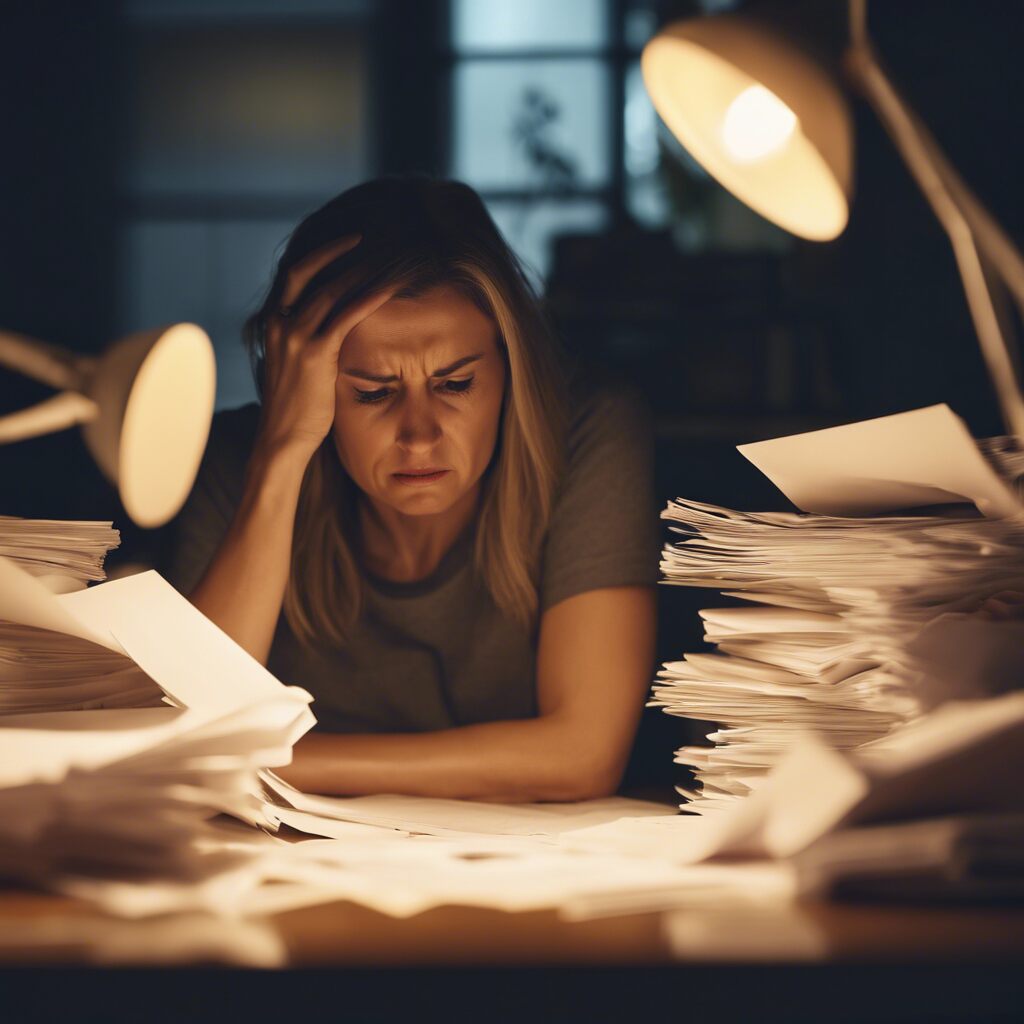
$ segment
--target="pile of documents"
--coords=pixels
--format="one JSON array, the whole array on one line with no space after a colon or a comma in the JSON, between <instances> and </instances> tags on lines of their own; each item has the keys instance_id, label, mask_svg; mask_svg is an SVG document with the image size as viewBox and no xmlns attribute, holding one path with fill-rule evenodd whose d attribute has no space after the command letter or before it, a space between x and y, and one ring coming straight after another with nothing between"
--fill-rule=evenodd
<instances>
[{"instance_id":1,"label":"pile of documents","mask_svg":"<svg viewBox=\"0 0 1024 1024\"><path fill-rule=\"evenodd\" d=\"M87 582L104 579L103 563L107 552L119 544L119 535L109 522L34 520L0 516L0 602L8 611L0 611L0 715L106 708L148 707L161 703L163 694L153 681L122 653L62 629L63 621L48 623L52 628L40 628L17 609L27 590L36 594L42 587L54 593L68 593L84 589ZM57 604L43 597L43 604L56 609Z\"/></svg>"},{"instance_id":2,"label":"pile of documents","mask_svg":"<svg viewBox=\"0 0 1024 1024\"><path fill-rule=\"evenodd\" d=\"M266 810L257 771L289 762L293 743L314 723L305 691L283 686L153 572L58 596L9 560L0 559L0 623L9 642L1 692L8 712L16 700L35 704L34 712L0 716L0 871L51 886L79 874L197 877L212 870L204 845L214 833L210 819L224 812L249 823L277 828L277 820ZM132 693L147 694L150 707L129 706Z\"/></svg>"},{"instance_id":3,"label":"pile of documents","mask_svg":"<svg viewBox=\"0 0 1024 1024\"><path fill-rule=\"evenodd\" d=\"M740 448L806 513L744 513L686 500L673 501L662 515L682 539L666 547L661 569L668 584L713 588L747 605L701 610L706 640L717 648L714 653L694 653L662 667L651 702L672 714L719 723L710 747L687 747L677 752L677 761L692 767L700 788L686 808L699 813L717 808L756 789L772 766L805 732L812 731L837 750L854 750L883 736L934 702L923 667L919 639L930 631L975 615L1000 595L1021 590L1024 579L1024 512L1009 482L988 462L958 419L944 406ZM878 515L892 508L938 502L957 502L928 515ZM987 449L1001 453L1001 473L1013 474L1020 459L1011 444L991 442Z\"/></svg>"},{"instance_id":4,"label":"pile of documents","mask_svg":"<svg viewBox=\"0 0 1024 1024\"><path fill-rule=\"evenodd\" d=\"M628 819L570 833L563 840L571 846L706 867L733 868L731 889L735 894L785 896L857 895L996 900L1024 897L1024 793L1018 783L1024 772L1024 692L980 701L950 702L855 752L839 753L809 733L794 743L752 795L706 814ZM663 908L692 898L682 889L663 895Z\"/></svg>"},{"instance_id":5,"label":"pile of documents","mask_svg":"<svg viewBox=\"0 0 1024 1024\"><path fill-rule=\"evenodd\" d=\"M103 564L107 553L119 545L120 537L110 522L45 520L0 516L0 556L11 560L26 572L38 578L54 592L65 592L82 588L88 582L104 580Z\"/></svg>"}]
</instances>

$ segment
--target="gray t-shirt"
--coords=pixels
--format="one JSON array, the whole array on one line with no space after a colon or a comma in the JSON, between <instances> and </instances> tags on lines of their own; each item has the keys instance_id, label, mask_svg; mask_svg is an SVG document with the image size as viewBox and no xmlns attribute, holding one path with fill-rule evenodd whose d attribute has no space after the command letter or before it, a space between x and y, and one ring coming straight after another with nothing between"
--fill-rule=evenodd
<instances>
[{"instance_id":1,"label":"gray t-shirt","mask_svg":"<svg viewBox=\"0 0 1024 1024\"><path fill-rule=\"evenodd\" d=\"M268 668L282 680L311 692L319 728L335 732L410 732L434 730L488 721L529 718L537 714L535 678L536 639L502 614L474 569L472 528L458 539L429 578L411 583L389 582L366 574L361 615L345 648L305 647L295 638L282 613L268 659ZM652 493L653 460L650 424L642 404L632 393L606 388L577 389L568 435L566 472L558 492L544 547L540 586L541 611L572 596L604 587L654 584L658 577L659 528ZM258 424L259 407L254 404L217 415L197 481L177 523L177 546L169 578L184 593L188 594L201 577L225 533L241 497L245 469Z\"/></svg>"}]
</instances>

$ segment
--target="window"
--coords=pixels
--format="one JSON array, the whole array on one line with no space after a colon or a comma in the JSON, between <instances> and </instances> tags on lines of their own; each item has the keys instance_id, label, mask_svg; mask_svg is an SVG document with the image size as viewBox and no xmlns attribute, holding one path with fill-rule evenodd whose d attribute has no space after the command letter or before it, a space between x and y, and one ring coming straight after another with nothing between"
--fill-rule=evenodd
<instances>
[{"instance_id":1,"label":"window","mask_svg":"<svg viewBox=\"0 0 1024 1024\"><path fill-rule=\"evenodd\" d=\"M562 232L600 231L609 221L618 159L614 116L618 93L612 57L617 37L609 0L451 0L449 7L452 104L450 175L468 182L481 193L500 228L539 286L550 267L552 239Z\"/></svg>"},{"instance_id":2,"label":"window","mask_svg":"<svg viewBox=\"0 0 1024 1024\"><path fill-rule=\"evenodd\" d=\"M255 388L241 340L241 327L269 280L276 254L298 220L328 198L365 178L368 168L364 4L341 0L297 0L287 5L258 0L129 0L126 7L131 44L129 130L121 185L124 213L121 229L119 319L123 333L179 320L192 320L206 329L215 344L218 368L217 408L231 407L253 400Z\"/></svg>"},{"instance_id":3,"label":"window","mask_svg":"<svg viewBox=\"0 0 1024 1024\"><path fill-rule=\"evenodd\" d=\"M563 233L598 232L623 219L651 230L671 228L678 246L691 251L713 248L777 251L789 244L783 235L720 188L684 151L655 113L644 87L640 70L640 51L659 28L656 0L448 0L452 117L449 172L480 191L500 228L542 285L550 269L554 238ZM730 9L736 0L702 0L695 6L708 12Z\"/></svg>"}]
</instances>

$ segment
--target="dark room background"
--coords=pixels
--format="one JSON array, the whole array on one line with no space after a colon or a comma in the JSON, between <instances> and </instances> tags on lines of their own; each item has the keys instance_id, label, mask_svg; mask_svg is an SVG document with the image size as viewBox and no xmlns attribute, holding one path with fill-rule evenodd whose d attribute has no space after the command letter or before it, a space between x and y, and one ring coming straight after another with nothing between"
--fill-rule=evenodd
<instances>
[{"instance_id":1,"label":"dark room background","mask_svg":"<svg viewBox=\"0 0 1024 1024\"><path fill-rule=\"evenodd\" d=\"M570 352L640 386L656 415L658 503L679 495L746 508L786 508L786 501L735 452L734 444L947 401L980 437L1001 431L946 239L869 110L855 99L856 189L848 230L833 243L795 241L748 211L701 172L660 126L639 81L639 51L659 26L676 17L734 9L775 18L836 59L844 38L843 0L191 0L37 0L0 4L4 41L0 176L0 326L88 353L135 329L188 319L207 329L217 349L219 409L254 400L254 388L238 335L243 318L256 306L287 233L304 214L351 185L382 173L420 171L463 179L482 192L497 223L529 267ZM869 21L885 64L971 186L1018 242L1024 239L1021 6L1006 0L874 0ZM159 565L173 532L133 529L74 431L0 448L0 514L114 520L124 539L108 566ZM662 590L659 658L671 659L700 644L695 611L708 597ZM664 774L687 726L650 713L637 778ZM0 369L0 413L46 397L47 390Z\"/></svg>"}]
</instances>

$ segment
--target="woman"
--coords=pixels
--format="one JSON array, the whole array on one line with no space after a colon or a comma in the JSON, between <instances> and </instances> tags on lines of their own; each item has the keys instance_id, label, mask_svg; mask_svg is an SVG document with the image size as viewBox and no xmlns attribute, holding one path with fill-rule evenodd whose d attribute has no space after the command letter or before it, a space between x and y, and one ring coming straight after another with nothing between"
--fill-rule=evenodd
<instances>
[{"instance_id":1,"label":"woman","mask_svg":"<svg viewBox=\"0 0 1024 1024\"><path fill-rule=\"evenodd\" d=\"M349 795L385 792L509 801L582 799L612 793L619 783L651 675L658 534L650 500L651 460L646 421L629 398L614 391L568 389L530 286L474 191L459 183L402 178L371 182L345 192L299 224L280 260L269 294L245 330L261 387L261 405L221 414L180 526L176 582L202 611L280 678L311 691L319 728L300 741L284 778L306 791Z\"/></svg>"}]
</instances>

